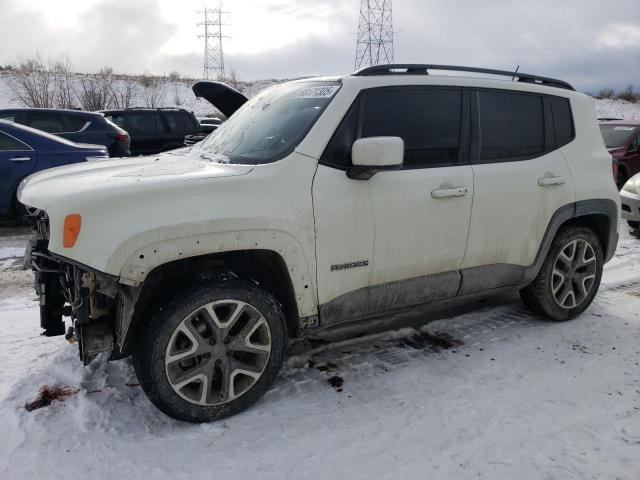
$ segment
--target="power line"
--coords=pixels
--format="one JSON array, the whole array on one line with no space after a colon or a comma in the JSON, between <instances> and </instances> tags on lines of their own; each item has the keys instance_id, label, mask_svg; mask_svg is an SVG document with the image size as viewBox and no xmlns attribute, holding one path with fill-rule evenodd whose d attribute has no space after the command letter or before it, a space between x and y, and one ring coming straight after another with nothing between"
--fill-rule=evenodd
<instances>
[{"instance_id":1,"label":"power line","mask_svg":"<svg viewBox=\"0 0 640 480\"><path fill-rule=\"evenodd\" d=\"M364 67L386 63L391 64L394 60L393 47L392 0L361 0L355 62L354 66L356 71Z\"/></svg>"},{"instance_id":2,"label":"power line","mask_svg":"<svg viewBox=\"0 0 640 480\"><path fill-rule=\"evenodd\" d=\"M197 36L204 39L204 58L203 79L224 79L225 75L224 65L223 38L227 38L222 33L222 27L227 25L222 23L222 15L229 13L222 11L221 3L217 9L206 8L198 13L204 16L204 21L199 23L198 26L204 26L204 34Z\"/></svg>"}]
</instances>

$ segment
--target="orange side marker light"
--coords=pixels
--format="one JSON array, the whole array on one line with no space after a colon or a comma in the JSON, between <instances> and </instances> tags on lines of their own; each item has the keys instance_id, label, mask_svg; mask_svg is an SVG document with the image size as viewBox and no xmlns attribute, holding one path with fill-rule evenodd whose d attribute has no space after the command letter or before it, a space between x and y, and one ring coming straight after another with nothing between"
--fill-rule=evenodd
<instances>
[{"instance_id":1,"label":"orange side marker light","mask_svg":"<svg viewBox=\"0 0 640 480\"><path fill-rule=\"evenodd\" d=\"M63 231L63 244L64 248L69 248L73 247L75 243L80 232L81 224L81 214L70 214L65 217Z\"/></svg>"}]
</instances>

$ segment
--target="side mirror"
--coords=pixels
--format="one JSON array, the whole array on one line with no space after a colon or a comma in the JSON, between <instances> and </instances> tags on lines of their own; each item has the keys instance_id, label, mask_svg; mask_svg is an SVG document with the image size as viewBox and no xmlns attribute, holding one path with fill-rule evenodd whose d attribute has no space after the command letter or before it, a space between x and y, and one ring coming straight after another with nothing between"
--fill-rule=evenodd
<instances>
[{"instance_id":1,"label":"side mirror","mask_svg":"<svg viewBox=\"0 0 640 480\"><path fill-rule=\"evenodd\" d=\"M380 171L397 170L402 167L404 154L404 141L399 137L370 137L356 140L353 144L351 150L352 166L347 172L348 177L354 179L367 180L376 173Z\"/></svg>"}]
</instances>

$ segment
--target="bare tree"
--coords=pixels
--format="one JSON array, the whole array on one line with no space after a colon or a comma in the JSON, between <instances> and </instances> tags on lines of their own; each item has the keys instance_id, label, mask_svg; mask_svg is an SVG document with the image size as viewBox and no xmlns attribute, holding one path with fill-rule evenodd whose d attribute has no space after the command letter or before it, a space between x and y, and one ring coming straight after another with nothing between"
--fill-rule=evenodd
<instances>
[{"instance_id":1,"label":"bare tree","mask_svg":"<svg viewBox=\"0 0 640 480\"><path fill-rule=\"evenodd\" d=\"M94 75L87 75L81 78L79 85L79 90L77 94L78 99L83 109L91 111L102 110L111 106L111 96L112 86L115 80L111 69L105 67L98 73Z\"/></svg>"},{"instance_id":2,"label":"bare tree","mask_svg":"<svg viewBox=\"0 0 640 480\"><path fill-rule=\"evenodd\" d=\"M109 83L110 93L109 91L110 102L113 107L119 109L129 108L129 107L133 106L133 101L140 87L138 79L134 77L126 75L124 75Z\"/></svg>"},{"instance_id":3,"label":"bare tree","mask_svg":"<svg viewBox=\"0 0 640 480\"><path fill-rule=\"evenodd\" d=\"M164 102L166 95L166 83L164 79L147 75L142 75L140 82L143 86L142 95L145 106L151 108L161 107Z\"/></svg>"},{"instance_id":4,"label":"bare tree","mask_svg":"<svg viewBox=\"0 0 640 480\"><path fill-rule=\"evenodd\" d=\"M611 88L604 88L599 91L597 98L611 99L614 95L614 90Z\"/></svg>"},{"instance_id":5,"label":"bare tree","mask_svg":"<svg viewBox=\"0 0 640 480\"><path fill-rule=\"evenodd\" d=\"M13 72L8 78L8 85L12 92L21 103L25 106L35 108L50 108L54 107L56 92L56 78L54 73L47 67L39 54L34 55L36 56L19 59L13 67Z\"/></svg>"},{"instance_id":6,"label":"bare tree","mask_svg":"<svg viewBox=\"0 0 640 480\"><path fill-rule=\"evenodd\" d=\"M232 70L229 76L224 79L224 81L235 89L241 92L242 84L245 83L238 79L237 75L235 70Z\"/></svg>"},{"instance_id":7,"label":"bare tree","mask_svg":"<svg viewBox=\"0 0 640 480\"><path fill-rule=\"evenodd\" d=\"M74 76L69 61L67 57L60 57L50 62L49 70L53 72L55 79L55 107L60 108L74 108L75 104L75 96Z\"/></svg>"},{"instance_id":8,"label":"bare tree","mask_svg":"<svg viewBox=\"0 0 640 480\"><path fill-rule=\"evenodd\" d=\"M623 100L634 103L638 101L640 98L640 94L635 93L633 85L628 85L618 96L617 98Z\"/></svg>"},{"instance_id":9,"label":"bare tree","mask_svg":"<svg viewBox=\"0 0 640 480\"><path fill-rule=\"evenodd\" d=\"M177 106L182 105L182 99L180 95L180 86L182 82L181 75L178 71L171 71L168 76L168 80L171 85L172 94L173 98L173 103Z\"/></svg>"}]
</instances>

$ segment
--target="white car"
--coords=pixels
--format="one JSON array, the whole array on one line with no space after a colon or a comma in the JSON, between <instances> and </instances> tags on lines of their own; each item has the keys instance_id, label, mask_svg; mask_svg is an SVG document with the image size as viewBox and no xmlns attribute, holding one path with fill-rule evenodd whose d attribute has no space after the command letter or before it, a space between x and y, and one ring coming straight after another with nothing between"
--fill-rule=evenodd
<instances>
[{"instance_id":1,"label":"white car","mask_svg":"<svg viewBox=\"0 0 640 480\"><path fill-rule=\"evenodd\" d=\"M63 316L69 316L85 363L103 351L115 359L131 355L144 392L159 409L178 419L197 422L223 418L248 408L271 386L285 357L288 340L331 326L454 298L467 299L508 290L519 290L526 305L539 314L558 321L574 318L589 306L599 286L603 265L613 256L618 238L619 196L611 174L611 159L600 135L593 100L559 80L518 73L491 70L429 65L386 65L367 68L351 75L300 80L271 87L246 102L233 90L239 109L200 145L167 154L62 167L34 174L20 186L19 199L29 209L35 228L28 255L41 299L41 323L47 335L64 333ZM429 70L465 70L478 76L429 75Z\"/></svg>"},{"instance_id":2,"label":"white car","mask_svg":"<svg viewBox=\"0 0 640 480\"><path fill-rule=\"evenodd\" d=\"M636 174L624 184L620 192L621 200L621 217L626 220L629 226L633 230L640 230L640 174Z\"/></svg>"}]
</instances>

